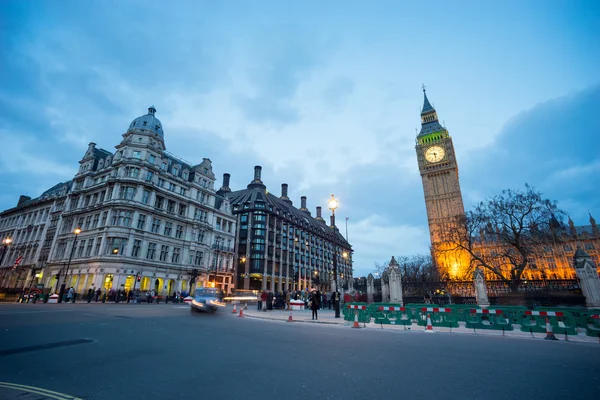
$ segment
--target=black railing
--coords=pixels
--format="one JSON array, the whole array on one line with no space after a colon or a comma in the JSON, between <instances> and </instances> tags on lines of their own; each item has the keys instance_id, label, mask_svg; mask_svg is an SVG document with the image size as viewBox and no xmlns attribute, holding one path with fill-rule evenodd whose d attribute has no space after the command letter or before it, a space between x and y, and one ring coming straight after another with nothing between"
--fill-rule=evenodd
<instances>
[{"instance_id":1,"label":"black railing","mask_svg":"<svg viewBox=\"0 0 600 400\"><path fill-rule=\"evenodd\" d=\"M231 247L218 244L213 244L212 247L212 249L223 252L228 252L233 253L234 251L234 247Z\"/></svg>"}]
</instances>

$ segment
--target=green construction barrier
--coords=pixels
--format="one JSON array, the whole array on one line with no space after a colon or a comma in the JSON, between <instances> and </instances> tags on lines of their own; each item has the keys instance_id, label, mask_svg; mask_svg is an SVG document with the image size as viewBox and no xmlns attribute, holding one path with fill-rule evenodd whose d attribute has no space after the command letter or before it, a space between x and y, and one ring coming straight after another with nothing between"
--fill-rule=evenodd
<instances>
[{"instance_id":1,"label":"green construction barrier","mask_svg":"<svg viewBox=\"0 0 600 400\"><path fill-rule=\"evenodd\" d=\"M523 313L520 331L527 332L546 333L546 317L552 327L553 333L558 334L577 335L577 321L570 312L562 312L563 316L550 316L530 315L526 315ZM540 310L543 311L556 311L554 310Z\"/></svg>"},{"instance_id":2,"label":"green construction barrier","mask_svg":"<svg viewBox=\"0 0 600 400\"><path fill-rule=\"evenodd\" d=\"M439 308L444 309L448 307L432 307L432 305L427 305L427 307L422 307L417 310L416 318L418 326L425 326L427 322L427 314L430 314L430 318L433 326L437 327L441 327L458 328L459 326L457 316L450 308L450 312L442 312L422 311L423 309L428 308Z\"/></svg>"},{"instance_id":3,"label":"green construction barrier","mask_svg":"<svg viewBox=\"0 0 600 400\"><path fill-rule=\"evenodd\" d=\"M506 317L510 320L511 324L520 324L522 321L524 312L530 309L524 306L505 306L499 305L497 306L493 306L489 309L501 309ZM526 331L529 332L529 330Z\"/></svg>"},{"instance_id":4,"label":"green construction barrier","mask_svg":"<svg viewBox=\"0 0 600 400\"><path fill-rule=\"evenodd\" d=\"M511 331L514 330L509 315L504 313L503 309L500 308L496 309L491 309L489 311L502 310L502 314L497 314L469 313L466 317L465 326L470 329L493 330Z\"/></svg>"},{"instance_id":5,"label":"green construction barrier","mask_svg":"<svg viewBox=\"0 0 600 400\"><path fill-rule=\"evenodd\" d=\"M400 304L384 303L374 303L369 306L369 315L372 317L375 324L398 325L408 326L412 324L411 312ZM388 307L393 307L395 310L384 309ZM396 310L404 307L404 311Z\"/></svg>"},{"instance_id":6,"label":"green construction barrier","mask_svg":"<svg viewBox=\"0 0 600 400\"><path fill-rule=\"evenodd\" d=\"M417 322L418 324L419 318L421 318L420 309L424 307L439 307L438 305L428 304L408 303L405 307L409 315L413 322Z\"/></svg>"},{"instance_id":7,"label":"green construction barrier","mask_svg":"<svg viewBox=\"0 0 600 400\"><path fill-rule=\"evenodd\" d=\"M461 322L466 322L468 317L469 317L470 311L472 309L477 309L481 308L481 307L477 305L457 304L452 304L454 305L449 305L445 306L447 308L451 308L453 313L457 315L457 320Z\"/></svg>"},{"instance_id":8,"label":"green construction barrier","mask_svg":"<svg viewBox=\"0 0 600 400\"><path fill-rule=\"evenodd\" d=\"M600 315L600 310L594 310L589 312L586 319L586 323L585 327L587 336L596 337L600 338L600 318L594 318L593 316Z\"/></svg>"},{"instance_id":9,"label":"green construction barrier","mask_svg":"<svg viewBox=\"0 0 600 400\"><path fill-rule=\"evenodd\" d=\"M554 308L548 307L539 307L534 310L545 311L553 311L566 312L571 314L575 321L578 327L585 328L587 325L587 316L592 314L587 308L581 307L558 307Z\"/></svg>"},{"instance_id":10,"label":"green construction barrier","mask_svg":"<svg viewBox=\"0 0 600 400\"><path fill-rule=\"evenodd\" d=\"M344 320L349 322L353 322L355 318L355 311L358 315L358 322L365 323L369 323L370 321L369 309L367 303L361 302L356 302L352 303L346 303L343 310L344 316ZM365 306L365 309L354 309L349 306Z\"/></svg>"}]
</instances>

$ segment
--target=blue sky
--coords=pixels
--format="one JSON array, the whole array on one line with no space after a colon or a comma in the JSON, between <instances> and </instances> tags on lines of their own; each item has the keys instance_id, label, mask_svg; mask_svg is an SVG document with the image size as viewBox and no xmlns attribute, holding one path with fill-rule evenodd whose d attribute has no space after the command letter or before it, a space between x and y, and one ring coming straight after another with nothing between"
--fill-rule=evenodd
<instances>
[{"instance_id":1,"label":"blue sky","mask_svg":"<svg viewBox=\"0 0 600 400\"><path fill-rule=\"evenodd\" d=\"M465 206L470 209L474 203L508 188L521 188L529 182L569 213L577 224L587 224L589 211L600 221L600 157L597 147L600 130L600 3L596 1L479 1L379 2L270 2L46 1L0 1L0 210L14 206L22 193L34 197L57 182L71 179L90 140L111 152L130 122L154 104L163 123L167 150L194 163L210 157L217 176L230 172L232 189L245 187L253 177L253 165L263 165L263 180L272 193L280 194L280 184L286 182L296 206L304 194L312 211L333 193L340 199L338 226L348 217L349 238L355 249L355 275L362 275L392 256L428 253L429 240L423 196L414 147L415 129L420 128L421 84L426 83L429 98L454 139Z\"/></svg>"}]
</instances>

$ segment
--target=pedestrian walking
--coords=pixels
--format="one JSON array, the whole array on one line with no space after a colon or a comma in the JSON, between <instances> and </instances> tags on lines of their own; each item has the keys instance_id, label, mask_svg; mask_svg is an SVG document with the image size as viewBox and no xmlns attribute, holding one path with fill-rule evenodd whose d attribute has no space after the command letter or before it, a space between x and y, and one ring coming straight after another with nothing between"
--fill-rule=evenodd
<instances>
[{"instance_id":1,"label":"pedestrian walking","mask_svg":"<svg viewBox=\"0 0 600 400\"><path fill-rule=\"evenodd\" d=\"M67 294L67 304L70 301L72 301L74 296L74 288L72 287L70 287Z\"/></svg>"}]
</instances>

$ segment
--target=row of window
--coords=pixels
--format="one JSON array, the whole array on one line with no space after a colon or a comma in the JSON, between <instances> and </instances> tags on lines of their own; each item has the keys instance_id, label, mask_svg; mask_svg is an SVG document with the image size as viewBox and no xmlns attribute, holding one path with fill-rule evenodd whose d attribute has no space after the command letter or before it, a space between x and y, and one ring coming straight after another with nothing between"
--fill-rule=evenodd
<instances>
[{"instance_id":1,"label":"row of window","mask_svg":"<svg viewBox=\"0 0 600 400\"><path fill-rule=\"evenodd\" d=\"M0 222L0 228L10 227L15 226L26 226L32 224L41 223L46 221L50 212L50 207L48 207L43 209L29 212L24 214L16 215L7 218L3 218Z\"/></svg>"}]
</instances>

